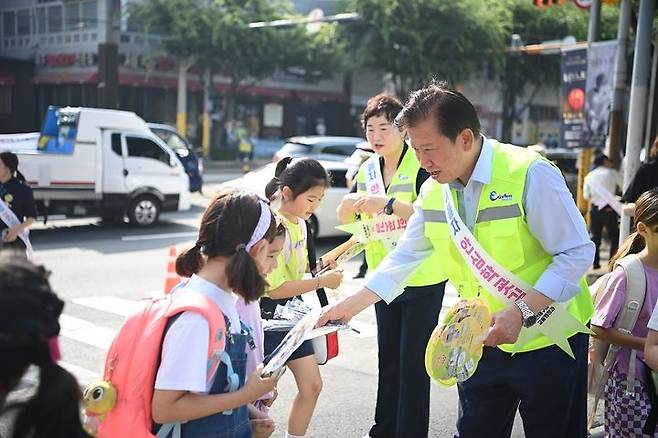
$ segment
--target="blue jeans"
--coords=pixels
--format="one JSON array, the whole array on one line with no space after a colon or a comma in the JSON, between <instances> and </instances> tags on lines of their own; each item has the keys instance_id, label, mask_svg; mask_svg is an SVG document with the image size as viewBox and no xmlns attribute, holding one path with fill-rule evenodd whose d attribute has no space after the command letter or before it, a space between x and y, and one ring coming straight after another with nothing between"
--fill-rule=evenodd
<instances>
[{"instance_id":1,"label":"blue jeans","mask_svg":"<svg viewBox=\"0 0 658 438\"><path fill-rule=\"evenodd\" d=\"M182 424L182 438L252 438L252 433L246 405L233 409L230 415L219 413ZM245 384L246 360L246 349L248 334L232 334L226 345L226 351L230 357L234 372L238 374L240 382L239 388ZM209 394L220 394L226 392L227 378L227 367L221 363Z\"/></svg>"}]
</instances>

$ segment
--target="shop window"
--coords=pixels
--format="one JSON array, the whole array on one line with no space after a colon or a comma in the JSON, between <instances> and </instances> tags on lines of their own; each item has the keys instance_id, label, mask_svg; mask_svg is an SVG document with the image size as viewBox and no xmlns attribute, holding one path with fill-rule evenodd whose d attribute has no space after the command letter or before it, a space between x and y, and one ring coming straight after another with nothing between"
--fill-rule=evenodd
<instances>
[{"instance_id":1,"label":"shop window","mask_svg":"<svg viewBox=\"0 0 658 438\"><path fill-rule=\"evenodd\" d=\"M16 34L15 11L7 11L2 14L3 22L3 37L11 37Z\"/></svg>"},{"instance_id":2,"label":"shop window","mask_svg":"<svg viewBox=\"0 0 658 438\"><path fill-rule=\"evenodd\" d=\"M87 1L82 3L82 17L85 29L93 29L97 28L98 18L98 4L96 0L91 1Z\"/></svg>"},{"instance_id":3,"label":"shop window","mask_svg":"<svg viewBox=\"0 0 658 438\"><path fill-rule=\"evenodd\" d=\"M63 14L61 4L56 6L52 6L48 7L48 31L52 33L61 32L63 27L63 18L62 14ZM57 41L60 43L62 41Z\"/></svg>"},{"instance_id":4,"label":"shop window","mask_svg":"<svg viewBox=\"0 0 658 438\"><path fill-rule=\"evenodd\" d=\"M30 35L30 11L27 9L22 9L17 11L17 35Z\"/></svg>"},{"instance_id":5,"label":"shop window","mask_svg":"<svg viewBox=\"0 0 658 438\"><path fill-rule=\"evenodd\" d=\"M12 109L12 88L9 86L0 86L0 113L11 113Z\"/></svg>"},{"instance_id":6,"label":"shop window","mask_svg":"<svg viewBox=\"0 0 658 438\"><path fill-rule=\"evenodd\" d=\"M75 30L80 29L80 4L76 2L65 3L65 16L66 30Z\"/></svg>"},{"instance_id":7,"label":"shop window","mask_svg":"<svg viewBox=\"0 0 658 438\"><path fill-rule=\"evenodd\" d=\"M36 32L40 34L43 34L47 32L46 23L46 9L45 7L41 7L36 9L36 25L37 27Z\"/></svg>"}]
</instances>

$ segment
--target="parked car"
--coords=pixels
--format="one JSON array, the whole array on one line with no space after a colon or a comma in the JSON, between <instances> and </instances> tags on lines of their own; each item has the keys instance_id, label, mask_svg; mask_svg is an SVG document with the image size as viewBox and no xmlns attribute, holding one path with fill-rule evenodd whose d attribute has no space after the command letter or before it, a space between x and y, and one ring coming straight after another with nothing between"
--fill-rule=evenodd
<instances>
[{"instance_id":1,"label":"parked car","mask_svg":"<svg viewBox=\"0 0 658 438\"><path fill-rule=\"evenodd\" d=\"M357 144L355 151L347 158L343 161L349 166L346 174L346 180L348 189L352 189L352 185L361 165L374 153L373 149L368 142L364 142Z\"/></svg>"},{"instance_id":2,"label":"parked car","mask_svg":"<svg viewBox=\"0 0 658 438\"><path fill-rule=\"evenodd\" d=\"M315 237L330 237L343 235L344 233L334 228L339 225L337 219L336 210L344 195L348 193L345 176L348 168L348 165L341 161L336 161L320 160L321 164L328 170L332 178L332 185L326 190L324 199L310 220L311 232ZM228 181L220 185L221 188L227 189L227 188L248 190L264 196L264 190L266 185L274 176L276 163L269 163L239 178Z\"/></svg>"},{"instance_id":3,"label":"parked car","mask_svg":"<svg viewBox=\"0 0 658 438\"><path fill-rule=\"evenodd\" d=\"M173 150L182 163L189 178L190 188L190 192L201 192L203 183L203 163L192 145L184 136L180 135L174 127L166 124L148 123L149 128Z\"/></svg>"},{"instance_id":4,"label":"parked car","mask_svg":"<svg viewBox=\"0 0 658 438\"><path fill-rule=\"evenodd\" d=\"M365 139L356 137L330 136L305 136L301 137L294 137L287 139L285 144L273 155L272 162L278 162L283 158L288 156L293 158L306 157L314 158L319 160L336 161L342 161L351 155L355 150L357 145L365 141Z\"/></svg>"}]
</instances>

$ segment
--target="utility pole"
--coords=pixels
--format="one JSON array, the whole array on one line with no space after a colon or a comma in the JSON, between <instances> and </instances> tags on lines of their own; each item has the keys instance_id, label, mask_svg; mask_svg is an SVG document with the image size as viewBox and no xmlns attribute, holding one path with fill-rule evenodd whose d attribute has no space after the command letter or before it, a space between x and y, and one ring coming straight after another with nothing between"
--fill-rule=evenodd
<instances>
[{"instance_id":1,"label":"utility pole","mask_svg":"<svg viewBox=\"0 0 658 438\"><path fill-rule=\"evenodd\" d=\"M114 29L115 25L112 14L112 0L104 0L99 2L99 21L101 25L101 37L98 47L98 107L105 108L115 109L119 107L118 96L118 66L119 58L118 54L117 33Z\"/></svg>"},{"instance_id":2,"label":"utility pole","mask_svg":"<svg viewBox=\"0 0 658 438\"><path fill-rule=\"evenodd\" d=\"M212 104L211 99L211 92L213 84L213 77L212 70L209 66L204 72L203 95L203 104L202 127L202 149L204 158L210 158L210 142L211 124L210 113Z\"/></svg>"},{"instance_id":3,"label":"utility pole","mask_svg":"<svg viewBox=\"0 0 658 438\"><path fill-rule=\"evenodd\" d=\"M177 115L176 120L177 126L177 130L181 135L186 136L187 134L187 91L187 72L189 64L180 58L178 61L178 77L177 100Z\"/></svg>"},{"instance_id":4,"label":"utility pole","mask_svg":"<svg viewBox=\"0 0 658 438\"><path fill-rule=\"evenodd\" d=\"M610 116L609 139L609 146L608 155L612 162L615 168L619 168L621 155L621 149L624 121L624 106L626 98L627 60L629 32L630 28L631 9L632 7L631 0L621 0L617 39L617 54L614 77L614 92Z\"/></svg>"},{"instance_id":5,"label":"utility pole","mask_svg":"<svg viewBox=\"0 0 658 438\"><path fill-rule=\"evenodd\" d=\"M647 97L649 89L650 59L652 26L655 13L655 0L641 0L636 35L632 84L629 107L629 126L626 141L626 155L624 171L624 191L628 188L640 165L640 153L642 146L647 109ZM630 223L630 216L623 214L621 218L620 233L620 242L624 241L628 234Z\"/></svg>"},{"instance_id":6,"label":"utility pole","mask_svg":"<svg viewBox=\"0 0 658 438\"><path fill-rule=\"evenodd\" d=\"M584 179L588 172L591 164L592 156L592 148L582 148L579 157L579 166L577 190L577 205L582 214L586 214L588 209L588 203L583 196L583 187ZM588 32L588 48L591 43L598 41L600 36L601 0L592 0L590 11L590 16Z\"/></svg>"}]
</instances>

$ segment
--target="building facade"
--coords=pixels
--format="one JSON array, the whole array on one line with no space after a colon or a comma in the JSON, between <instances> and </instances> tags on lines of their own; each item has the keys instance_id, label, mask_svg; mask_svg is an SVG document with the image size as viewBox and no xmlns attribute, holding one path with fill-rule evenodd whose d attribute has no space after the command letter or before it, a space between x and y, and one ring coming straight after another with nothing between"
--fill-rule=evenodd
<instances>
[{"instance_id":1,"label":"building facade","mask_svg":"<svg viewBox=\"0 0 658 438\"><path fill-rule=\"evenodd\" d=\"M175 61L161 49L161 37L134 32L125 15L127 0L5 0L0 5L0 57L8 61L0 63L0 133L7 133L38 129L49 105L102 107L99 97L105 84L102 79L102 47L110 42L116 44L118 69L118 108L135 112L148 121L176 124L176 106L177 69ZM341 75L314 83L308 83L294 76L280 73L262 82L240 86L235 116L246 125L254 136L269 138L282 138L293 135L314 134L321 124L327 134L355 134L355 123L345 115L355 116L363 102L355 102L356 108L351 107L351 90L345 88L345 78ZM199 137L202 102L201 82L198 71L192 70L188 76L188 134L194 141ZM228 84L224 78L216 75L213 80L215 101L219 101ZM23 123L18 123L16 110L30 100L33 114L20 116ZM18 62L33 66L30 73L15 71ZM28 81L29 92L16 84L27 74L31 76Z\"/></svg>"}]
</instances>

